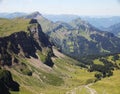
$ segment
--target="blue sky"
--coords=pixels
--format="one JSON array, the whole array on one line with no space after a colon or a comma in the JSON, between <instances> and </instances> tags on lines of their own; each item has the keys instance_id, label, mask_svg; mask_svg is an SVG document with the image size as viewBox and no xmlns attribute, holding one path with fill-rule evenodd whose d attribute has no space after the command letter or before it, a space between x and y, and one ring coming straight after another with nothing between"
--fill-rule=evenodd
<instances>
[{"instance_id":1,"label":"blue sky","mask_svg":"<svg viewBox=\"0 0 120 94\"><path fill-rule=\"evenodd\" d=\"M120 16L120 0L0 0L0 12L24 12L31 13L29 12L39 11L40 13L49 14L69 14L86 15L103 15L108 16L106 15L114 16L112 15Z\"/></svg>"}]
</instances>

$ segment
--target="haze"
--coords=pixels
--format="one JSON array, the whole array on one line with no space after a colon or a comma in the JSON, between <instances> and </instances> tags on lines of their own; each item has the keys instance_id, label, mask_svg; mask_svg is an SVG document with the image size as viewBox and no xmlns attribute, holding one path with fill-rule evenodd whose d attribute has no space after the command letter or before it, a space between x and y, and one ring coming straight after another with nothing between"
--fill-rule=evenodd
<instances>
[{"instance_id":1,"label":"haze","mask_svg":"<svg viewBox=\"0 0 120 94\"><path fill-rule=\"evenodd\" d=\"M39 11L40 13L47 14L66 14L89 15L89 16L92 15L100 15L107 16L105 15L116 16L120 16L120 0L0 0L0 12L7 12L11 13L12 12L24 12L31 13L29 12Z\"/></svg>"}]
</instances>

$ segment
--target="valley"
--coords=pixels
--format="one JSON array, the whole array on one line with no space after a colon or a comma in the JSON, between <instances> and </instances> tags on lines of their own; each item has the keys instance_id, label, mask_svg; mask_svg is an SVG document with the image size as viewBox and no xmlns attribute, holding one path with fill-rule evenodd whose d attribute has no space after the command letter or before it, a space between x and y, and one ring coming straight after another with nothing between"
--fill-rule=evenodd
<instances>
[{"instance_id":1,"label":"valley","mask_svg":"<svg viewBox=\"0 0 120 94\"><path fill-rule=\"evenodd\" d=\"M120 67L120 39L112 33L103 31L100 30L80 18L75 19L69 23L61 22L53 22L49 20L44 17L38 12L34 12L34 13L20 17L12 19L0 18L0 94L119 94L120 90L119 91L120 85L119 79Z\"/></svg>"}]
</instances>

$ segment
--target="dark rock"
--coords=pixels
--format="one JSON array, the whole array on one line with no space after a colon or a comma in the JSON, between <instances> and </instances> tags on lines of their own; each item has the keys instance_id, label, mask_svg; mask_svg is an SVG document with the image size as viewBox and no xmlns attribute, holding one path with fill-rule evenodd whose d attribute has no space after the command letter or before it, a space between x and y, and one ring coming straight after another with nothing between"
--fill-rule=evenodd
<instances>
[{"instance_id":1,"label":"dark rock","mask_svg":"<svg viewBox=\"0 0 120 94\"><path fill-rule=\"evenodd\" d=\"M4 65L8 65L11 66L13 61L16 63L18 63L18 60L14 59L16 57L12 56L12 52L13 53L19 56L21 55L22 56L28 58L31 56L35 58L39 58L36 55L36 51L38 50L42 51L42 48L47 47L51 49L51 43L49 41L47 36L42 32L42 28L41 28L40 24L37 23L37 20L33 19L30 22L30 26L28 27L29 33L29 34L26 32L22 31L14 33L9 36L0 38L0 64L4 66Z\"/></svg>"}]
</instances>

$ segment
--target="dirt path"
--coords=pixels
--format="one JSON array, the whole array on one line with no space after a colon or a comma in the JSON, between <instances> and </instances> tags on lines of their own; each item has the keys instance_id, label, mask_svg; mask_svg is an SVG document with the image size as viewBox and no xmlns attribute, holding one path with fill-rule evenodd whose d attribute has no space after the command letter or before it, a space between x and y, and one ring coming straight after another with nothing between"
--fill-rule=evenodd
<instances>
[{"instance_id":1,"label":"dirt path","mask_svg":"<svg viewBox=\"0 0 120 94\"><path fill-rule=\"evenodd\" d=\"M71 90L66 92L66 94L80 94L80 93L84 87L85 88L86 88L89 93L90 94L97 94L96 90L92 88L88 87L92 85L93 84L87 84L89 85L84 85L76 87L75 88Z\"/></svg>"},{"instance_id":2,"label":"dirt path","mask_svg":"<svg viewBox=\"0 0 120 94\"><path fill-rule=\"evenodd\" d=\"M92 85L93 84L88 84L90 85L86 85L85 88L87 88L87 89L90 93L91 94L97 94L96 90L92 88L88 87Z\"/></svg>"}]
</instances>

